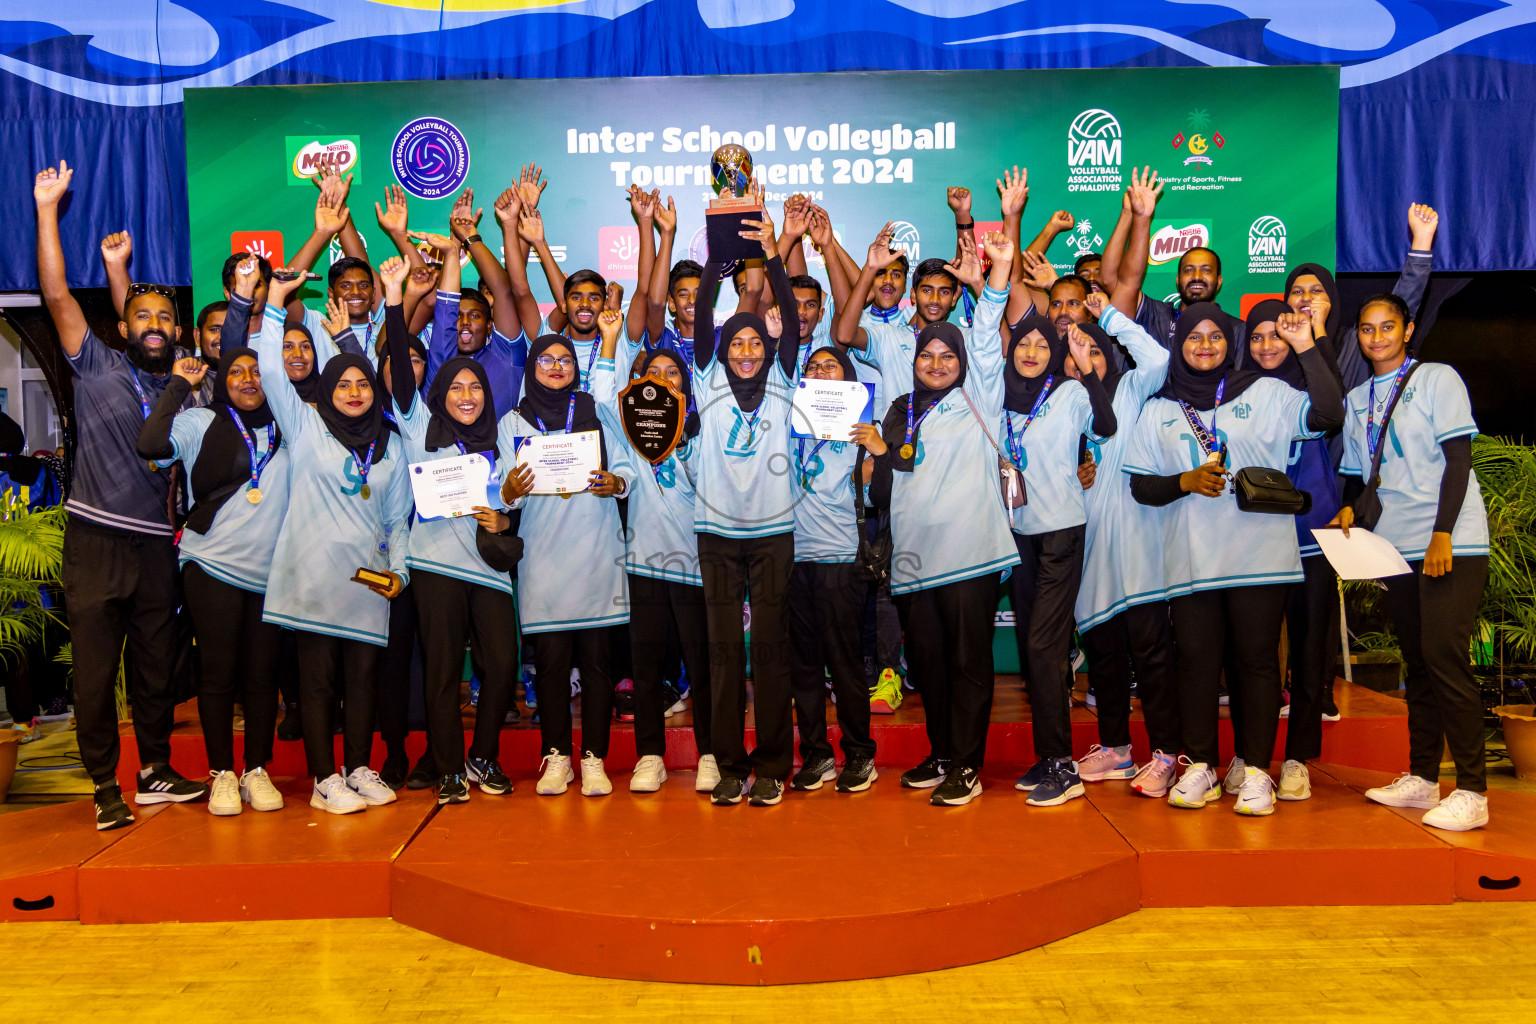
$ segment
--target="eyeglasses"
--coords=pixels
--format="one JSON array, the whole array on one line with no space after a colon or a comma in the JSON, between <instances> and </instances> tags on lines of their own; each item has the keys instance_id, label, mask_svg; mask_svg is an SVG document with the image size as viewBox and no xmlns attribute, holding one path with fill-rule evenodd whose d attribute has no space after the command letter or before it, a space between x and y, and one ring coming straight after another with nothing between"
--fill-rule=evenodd
<instances>
[{"instance_id":1,"label":"eyeglasses","mask_svg":"<svg viewBox=\"0 0 1536 1024\"><path fill-rule=\"evenodd\" d=\"M128 299L144 294L153 293L174 301L176 294L175 287L149 283L130 283L126 295Z\"/></svg>"},{"instance_id":2,"label":"eyeglasses","mask_svg":"<svg viewBox=\"0 0 1536 1024\"><path fill-rule=\"evenodd\" d=\"M535 362L539 369L550 370L558 366L562 369L569 370L575 366L575 358L570 356L562 357L556 357L546 354L538 356Z\"/></svg>"}]
</instances>

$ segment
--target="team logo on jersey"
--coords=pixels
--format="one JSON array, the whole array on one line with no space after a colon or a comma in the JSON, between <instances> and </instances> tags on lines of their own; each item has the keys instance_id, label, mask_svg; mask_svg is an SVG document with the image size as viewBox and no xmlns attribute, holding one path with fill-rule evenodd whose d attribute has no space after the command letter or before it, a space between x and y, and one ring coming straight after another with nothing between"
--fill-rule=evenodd
<instances>
[{"instance_id":1,"label":"team logo on jersey","mask_svg":"<svg viewBox=\"0 0 1536 1024\"><path fill-rule=\"evenodd\" d=\"M286 143L289 171L288 184L299 186L307 185L313 177L323 171L344 175L355 171L359 160L360 136L343 136L326 142L311 136L286 136Z\"/></svg>"},{"instance_id":2,"label":"team logo on jersey","mask_svg":"<svg viewBox=\"0 0 1536 1024\"><path fill-rule=\"evenodd\" d=\"M1115 192L1120 190L1123 143L1121 126L1112 113L1097 107L1078 113L1069 126L1067 144L1068 192Z\"/></svg>"},{"instance_id":3,"label":"team logo on jersey","mask_svg":"<svg viewBox=\"0 0 1536 1024\"><path fill-rule=\"evenodd\" d=\"M1159 229L1150 240L1149 264L1160 265L1177 260L1186 252L1192 249L1210 247L1210 226L1198 223L1182 227L1167 225Z\"/></svg>"},{"instance_id":4,"label":"team logo on jersey","mask_svg":"<svg viewBox=\"0 0 1536 1024\"><path fill-rule=\"evenodd\" d=\"M470 164L470 150L464 135L449 121L436 117L423 117L407 123L396 136L391 149L391 161L396 178L409 193L423 199L436 199L450 194L461 186L466 179Z\"/></svg>"},{"instance_id":5,"label":"team logo on jersey","mask_svg":"<svg viewBox=\"0 0 1536 1024\"><path fill-rule=\"evenodd\" d=\"M1248 234L1248 270L1249 274L1270 273L1284 273L1287 265L1287 236L1285 224L1276 216L1264 215L1256 219L1250 227Z\"/></svg>"},{"instance_id":6,"label":"team logo on jersey","mask_svg":"<svg viewBox=\"0 0 1536 1024\"><path fill-rule=\"evenodd\" d=\"M905 253L911 266L915 268L916 264L921 261L920 250L920 236L917 228L909 222L903 221L895 221L892 225L892 232L889 244L889 248L893 251Z\"/></svg>"}]
</instances>

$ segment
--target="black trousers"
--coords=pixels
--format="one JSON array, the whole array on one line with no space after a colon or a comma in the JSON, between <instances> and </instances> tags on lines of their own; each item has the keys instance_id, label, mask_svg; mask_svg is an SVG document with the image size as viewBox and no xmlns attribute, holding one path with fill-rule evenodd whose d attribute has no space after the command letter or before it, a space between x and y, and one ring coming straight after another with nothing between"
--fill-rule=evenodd
<instances>
[{"instance_id":1,"label":"black trousers","mask_svg":"<svg viewBox=\"0 0 1536 1024\"><path fill-rule=\"evenodd\" d=\"M1287 631L1290 702L1285 753L1286 759L1304 761L1320 757L1322 750L1322 714L1331 701L1333 656L1340 651L1339 607L1337 577L1325 557L1318 555L1302 559L1304 582L1290 586L1285 617Z\"/></svg>"},{"instance_id":2,"label":"black trousers","mask_svg":"<svg viewBox=\"0 0 1536 1024\"><path fill-rule=\"evenodd\" d=\"M186 564L183 579L187 606L193 619L200 672L198 708L210 770L219 771L233 770L233 715L237 696L244 710L244 769L264 767L272 759L277 709L276 665L281 645L282 627L261 621L265 594L241 589L212 576L196 562Z\"/></svg>"},{"instance_id":3,"label":"black trousers","mask_svg":"<svg viewBox=\"0 0 1536 1024\"><path fill-rule=\"evenodd\" d=\"M1096 698L1100 745L1110 748L1130 744L1130 686L1133 665L1151 749L1176 757L1182 750L1179 710L1179 692L1174 680L1174 642L1167 601L1156 601L1132 606L1081 634Z\"/></svg>"},{"instance_id":4,"label":"black trousers","mask_svg":"<svg viewBox=\"0 0 1536 1024\"><path fill-rule=\"evenodd\" d=\"M380 666L386 649L379 645L299 630L296 635L300 666L300 709L306 758L310 774L320 780L336 772L332 718L338 680L343 688L343 767L348 770L369 766L375 728L375 707Z\"/></svg>"},{"instance_id":5,"label":"black trousers","mask_svg":"<svg viewBox=\"0 0 1536 1024\"><path fill-rule=\"evenodd\" d=\"M132 716L140 764L168 763L176 700L171 685L177 653L177 610L182 600L176 550L170 538L101 527L77 517L67 523L63 547L62 580L71 634L78 741L84 766L96 784L108 782L115 776L120 750L114 692L125 641L129 652Z\"/></svg>"},{"instance_id":6,"label":"black trousers","mask_svg":"<svg viewBox=\"0 0 1536 1024\"><path fill-rule=\"evenodd\" d=\"M382 656L377 692L377 727L390 756L405 756L404 744L412 719L412 694L424 694L425 680L417 655L419 630L417 601L413 597L415 572L411 582L390 604L388 643ZM428 752L432 750L431 737L429 732Z\"/></svg>"},{"instance_id":7,"label":"black trousers","mask_svg":"<svg viewBox=\"0 0 1536 1024\"><path fill-rule=\"evenodd\" d=\"M1486 788L1482 703L1478 684L1470 665L1469 644L1477 610L1488 574L1488 556L1454 556L1451 572L1439 577L1424 576L1422 560L1410 563L1412 574L1386 578L1385 608L1399 638L1406 667L1410 768L1414 775L1436 782L1443 749L1448 744L1455 764L1458 788L1482 793Z\"/></svg>"},{"instance_id":8,"label":"black trousers","mask_svg":"<svg viewBox=\"0 0 1536 1024\"><path fill-rule=\"evenodd\" d=\"M604 759L608 752L612 714L614 681L612 675L613 639L611 633L615 626L531 634L542 750L570 757L573 751L570 680L572 665L579 669L581 678L582 751Z\"/></svg>"},{"instance_id":9,"label":"black trousers","mask_svg":"<svg viewBox=\"0 0 1536 1024\"><path fill-rule=\"evenodd\" d=\"M1241 704L1242 716L1233 719L1236 755L1250 765L1267 771L1273 755L1280 703L1279 637L1289 585L1283 583L1209 590L1171 599L1170 606L1177 651L1180 720L1185 751L1190 760L1218 767L1219 686L1226 648L1230 648L1233 671L1227 678L1233 704Z\"/></svg>"},{"instance_id":10,"label":"black trousers","mask_svg":"<svg viewBox=\"0 0 1536 1024\"><path fill-rule=\"evenodd\" d=\"M866 681L872 690L880 671L887 668L900 671L902 650L902 629L900 617L889 591L889 583L867 588L862 630L862 653L866 661L873 659L874 675Z\"/></svg>"},{"instance_id":11,"label":"black trousers","mask_svg":"<svg viewBox=\"0 0 1536 1024\"><path fill-rule=\"evenodd\" d=\"M429 743L439 775L459 774L464 771L465 751L460 692L467 643L481 682L470 756L485 759L498 757L501 728L513 699L513 682L518 663L518 640L516 608L510 593L440 574L418 570L411 577L424 654L424 696Z\"/></svg>"},{"instance_id":12,"label":"black trousers","mask_svg":"<svg viewBox=\"0 0 1536 1024\"><path fill-rule=\"evenodd\" d=\"M1010 599L1014 612L1016 636L1021 637L1021 671L1026 681L1031 710L1034 745L1037 758L1071 758L1070 693L1072 679L1070 652L1074 623L1074 607L1081 581L1086 526L1080 525L1037 535L1013 535L1022 564L1013 570L1010 582Z\"/></svg>"},{"instance_id":13,"label":"black trousers","mask_svg":"<svg viewBox=\"0 0 1536 1024\"><path fill-rule=\"evenodd\" d=\"M827 732L825 672L830 672L836 699L836 716L842 732L841 747L845 759L873 759L876 747L870 735L870 702L863 669L860 628L866 602L867 584L851 563L795 562L791 577L789 605L792 697L799 727L802 762L833 755Z\"/></svg>"},{"instance_id":14,"label":"black trousers","mask_svg":"<svg viewBox=\"0 0 1536 1024\"><path fill-rule=\"evenodd\" d=\"M994 667L992 641L998 582L997 574L987 575L895 596L904 623L908 666L922 698L932 755L961 767L981 768L984 760L992 700Z\"/></svg>"},{"instance_id":15,"label":"black trousers","mask_svg":"<svg viewBox=\"0 0 1536 1024\"><path fill-rule=\"evenodd\" d=\"M707 617L703 587L629 573L628 588L630 602L629 643L633 674L635 709L634 733L638 756L665 756L665 708L660 687L668 669L674 631L689 678L694 736L699 755L712 754L711 731L712 711Z\"/></svg>"},{"instance_id":16,"label":"black trousers","mask_svg":"<svg viewBox=\"0 0 1536 1024\"><path fill-rule=\"evenodd\" d=\"M700 533L697 538L708 625L712 695L711 739L721 776L744 778L749 774L782 782L792 773L793 735L788 640L788 591L794 560L792 532L745 540ZM744 672L746 652L741 607L750 594L751 617L751 654L757 748L748 756L744 739L746 694Z\"/></svg>"}]
</instances>

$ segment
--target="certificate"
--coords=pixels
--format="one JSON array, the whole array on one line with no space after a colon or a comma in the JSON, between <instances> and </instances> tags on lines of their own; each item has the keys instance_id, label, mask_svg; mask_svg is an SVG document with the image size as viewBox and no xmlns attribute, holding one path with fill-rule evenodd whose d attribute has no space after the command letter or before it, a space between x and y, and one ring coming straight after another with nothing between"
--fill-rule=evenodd
<instances>
[{"instance_id":1,"label":"certificate","mask_svg":"<svg viewBox=\"0 0 1536 1024\"><path fill-rule=\"evenodd\" d=\"M592 430L569 433L525 436L516 438L517 463L529 465L533 473L532 495L565 495L589 490L591 473L601 469L600 432Z\"/></svg>"},{"instance_id":2,"label":"certificate","mask_svg":"<svg viewBox=\"0 0 1536 1024\"><path fill-rule=\"evenodd\" d=\"M1312 529L1322 552L1341 579L1349 580L1377 579L1411 572L1411 568L1391 543L1360 526L1352 526L1347 538L1339 528Z\"/></svg>"},{"instance_id":3,"label":"certificate","mask_svg":"<svg viewBox=\"0 0 1536 1024\"><path fill-rule=\"evenodd\" d=\"M862 382L803 379L798 384L794 394L790 426L790 436L848 442L855 424L872 422L874 385Z\"/></svg>"},{"instance_id":4,"label":"certificate","mask_svg":"<svg viewBox=\"0 0 1536 1024\"><path fill-rule=\"evenodd\" d=\"M501 508L503 504L499 496L500 482L494 462L483 453L471 453L462 455L410 465L410 477L418 518L422 522L472 515L475 506Z\"/></svg>"}]
</instances>

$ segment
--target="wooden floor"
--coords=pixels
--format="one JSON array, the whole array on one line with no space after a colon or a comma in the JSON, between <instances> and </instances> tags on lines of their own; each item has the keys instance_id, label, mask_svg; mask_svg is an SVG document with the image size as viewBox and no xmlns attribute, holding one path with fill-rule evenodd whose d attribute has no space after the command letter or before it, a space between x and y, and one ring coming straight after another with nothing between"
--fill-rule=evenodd
<instances>
[{"instance_id":1,"label":"wooden floor","mask_svg":"<svg viewBox=\"0 0 1536 1024\"><path fill-rule=\"evenodd\" d=\"M118 1022L346 1022L722 1021L778 1023L797 1020L876 1021L881 1023L1099 1021L1121 1024L1327 1021L1494 1024L1536 1019L1536 980L1529 951L1536 947L1536 909L1529 904L1457 904L1447 906L1145 910L1045 947L973 967L871 981L761 988L625 982L578 977L502 960L385 920L95 926L41 922L0 926L0 951L12 1020Z\"/></svg>"}]
</instances>

